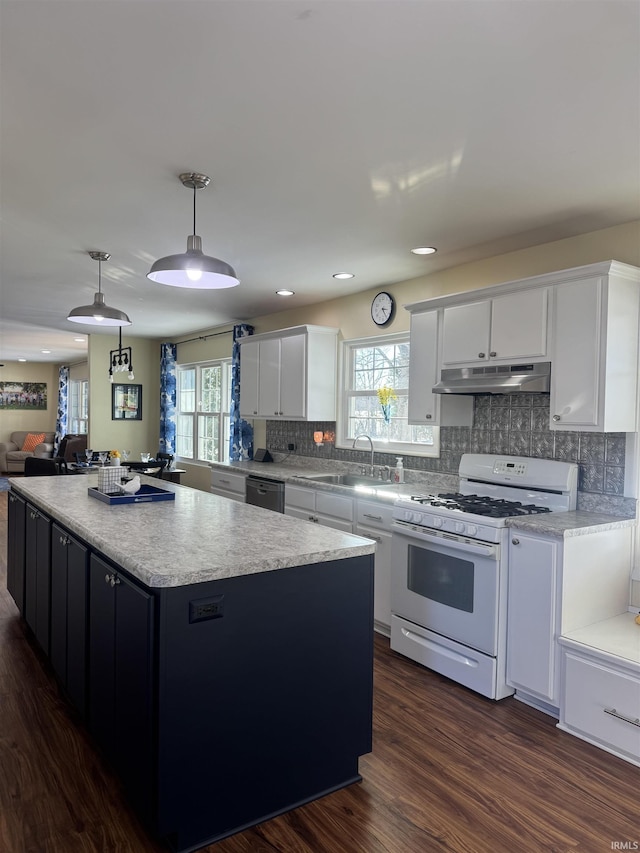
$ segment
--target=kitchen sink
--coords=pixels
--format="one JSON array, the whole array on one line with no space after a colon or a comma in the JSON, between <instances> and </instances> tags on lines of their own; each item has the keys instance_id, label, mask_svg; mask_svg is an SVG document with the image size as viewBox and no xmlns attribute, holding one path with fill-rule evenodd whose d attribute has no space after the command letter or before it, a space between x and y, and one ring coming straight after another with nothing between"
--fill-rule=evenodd
<instances>
[{"instance_id":1,"label":"kitchen sink","mask_svg":"<svg viewBox=\"0 0 640 853\"><path fill-rule=\"evenodd\" d=\"M320 474L316 475L304 475L304 479L308 479L313 481L351 487L366 486L373 488L392 485L390 481L385 481L377 478L364 475L342 474Z\"/></svg>"}]
</instances>

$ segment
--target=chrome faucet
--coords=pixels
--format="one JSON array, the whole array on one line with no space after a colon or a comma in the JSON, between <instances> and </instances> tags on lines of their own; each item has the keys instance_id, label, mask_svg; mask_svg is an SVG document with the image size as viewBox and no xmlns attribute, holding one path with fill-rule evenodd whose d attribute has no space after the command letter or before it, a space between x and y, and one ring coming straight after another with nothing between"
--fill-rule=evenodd
<instances>
[{"instance_id":1,"label":"chrome faucet","mask_svg":"<svg viewBox=\"0 0 640 853\"><path fill-rule=\"evenodd\" d=\"M373 442L370 436L366 434L358 434L354 439L352 447L355 448L358 439L363 438L367 439L369 441L371 450L370 475L372 478L374 475L374 447Z\"/></svg>"}]
</instances>

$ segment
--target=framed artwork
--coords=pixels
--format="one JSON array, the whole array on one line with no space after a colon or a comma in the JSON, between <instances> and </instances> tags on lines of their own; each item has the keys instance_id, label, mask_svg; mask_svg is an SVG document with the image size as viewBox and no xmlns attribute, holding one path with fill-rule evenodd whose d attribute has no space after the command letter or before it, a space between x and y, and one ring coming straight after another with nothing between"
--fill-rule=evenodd
<instances>
[{"instance_id":1,"label":"framed artwork","mask_svg":"<svg viewBox=\"0 0 640 853\"><path fill-rule=\"evenodd\" d=\"M138 384L114 384L112 386L112 420L142 420L142 385Z\"/></svg>"},{"instance_id":2,"label":"framed artwork","mask_svg":"<svg viewBox=\"0 0 640 853\"><path fill-rule=\"evenodd\" d=\"M0 410L47 410L47 383L21 382L0 382Z\"/></svg>"}]
</instances>

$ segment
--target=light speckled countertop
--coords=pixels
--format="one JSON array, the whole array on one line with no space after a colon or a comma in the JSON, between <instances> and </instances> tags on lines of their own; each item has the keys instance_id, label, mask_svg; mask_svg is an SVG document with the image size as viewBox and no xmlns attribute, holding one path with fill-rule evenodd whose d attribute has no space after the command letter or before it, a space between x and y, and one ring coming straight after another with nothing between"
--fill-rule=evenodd
<instances>
[{"instance_id":1,"label":"light speckled countertop","mask_svg":"<svg viewBox=\"0 0 640 853\"><path fill-rule=\"evenodd\" d=\"M399 486L389 483L381 483L377 490L360 487L356 489L342 485L305 480L305 475L346 471L354 473L359 466L339 466L335 463L311 465L309 460L299 457L294 461L283 463L258 463L251 461L236 462L228 464L218 463L210 467L222 470L229 470L276 479L295 485L387 503L392 503L398 497L421 493L425 494L458 491L459 478L451 475L406 470L404 474L413 481ZM548 513L532 516L514 518L506 522L506 526L562 539L622 527L634 526L637 520L631 515L606 513L606 512L579 510L565 513ZM629 500L629 509L635 508L635 501Z\"/></svg>"},{"instance_id":2,"label":"light speckled countertop","mask_svg":"<svg viewBox=\"0 0 640 853\"><path fill-rule=\"evenodd\" d=\"M606 530L635 526L636 522L634 518L628 519L596 512L574 511L570 512L556 512L524 517L519 517L506 520L506 526L512 528L557 538L561 539L585 535Z\"/></svg>"},{"instance_id":3,"label":"light speckled countertop","mask_svg":"<svg viewBox=\"0 0 640 853\"><path fill-rule=\"evenodd\" d=\"M97 475L80 476L12 478L10 487L80 538L150 587L172 587L341 559L375 553L375 543L367 539L169 482L141 476L141 482L175 492L175 501L110 506L88 495L88 486L97 486Z\"/></svg>"}]
</instances>

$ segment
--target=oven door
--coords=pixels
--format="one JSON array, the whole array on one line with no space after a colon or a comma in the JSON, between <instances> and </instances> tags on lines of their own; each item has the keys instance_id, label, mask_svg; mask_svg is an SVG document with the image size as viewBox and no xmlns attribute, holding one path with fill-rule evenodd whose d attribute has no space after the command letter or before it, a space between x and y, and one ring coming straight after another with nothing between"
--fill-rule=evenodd
<instances>
[{"instance_id":1,"label":"oven door","mask_svg":"<svg viewBox=\"0 0 640 853\"><path fill-rule=\"evenodd\" d=\"M394 522L392 540L391 606L393 613L434 632L492 656L497 656L498 644L499 566L500 546L437 531L432 531L402 522Z\"/></svg>"}]
</instances>

